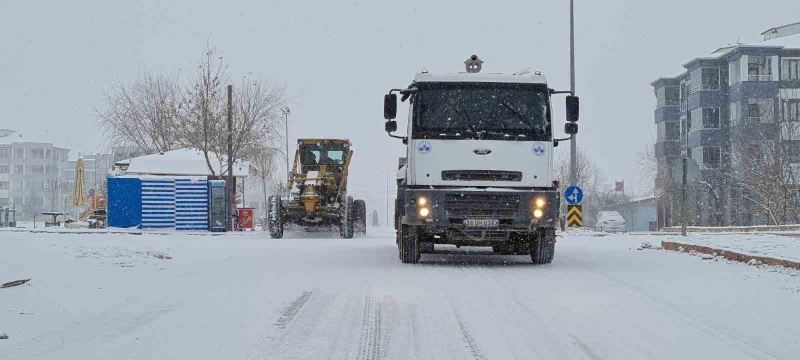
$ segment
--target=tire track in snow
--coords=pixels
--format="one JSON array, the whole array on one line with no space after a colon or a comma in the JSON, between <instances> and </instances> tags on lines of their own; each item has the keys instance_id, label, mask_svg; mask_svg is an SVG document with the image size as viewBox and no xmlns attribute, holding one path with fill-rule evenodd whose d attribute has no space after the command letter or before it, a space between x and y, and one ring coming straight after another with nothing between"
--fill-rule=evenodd
<instances>
[{"instance_id":1,"label":"tire track in snow","mask_svg":"<svg viewBox=\"0 0 800 360\"><path fill-rule=\"evenodd\" d=\"M385 358L390 339L391 330L394 326L394 307L392 303L385 300L385 298L377 298L371 295L367 295L364 299L361 324L361 335L357 352L356 358L362 360L380 360Z\"/></svg>"},{"instance_id":2,"label":"tire track in snow","mask_svg":"<svg viewBox=\"0 0 800 360\"><path fill-rule=\"evenodd\" d=\"M282 311L280 317L274 325L281 329L285 329L287 325L291 322L300 310L307 302L311 296L313 292L306 291L293 301Z\"/></svg>"},{"instance_id":3,"label":"tire track in snow","mask_svg":"<svg viewBox=\"0 0 800 360\"><path fill-rule=\"evenodd\" d=\"M452 303L448 301L449 303L462 337L462 340L472 356L473 360L486 360L485 356L482 353L476 342L469 329L462 319L459 313L455 308Z\"/></svg>"},{"instance_id":4,"label":"tire track in snow","mask_svg":"<svg viewBox=\"0 0 800 360\"><path fill-rule=\"evenodd\" d=\"M367 295L364 300L364 304L362 313L361 332L359 346L357 352L357 359L364 360L380 360L383 354L380 347L381 331L381 304L371 296Z\"/></svg>"},{"instance_id":5,"label":"tire track in snow","mask_svg":"<svg viewBox=\"0 0 800 360\"><path fill-rule=\"evenodd\" d=\"M321 319L324 315L326 310L330 307L331 296L313 296L309 295L304 301L300 301L305 296L301 295L284 310L296 309L291 317L290 321L285 322L285 326L281 328L276 325L280 331L276 336L269 338L267 347L269 355L266 359L272 359L276 358L285 359L303 358L302 352L312 334L318 327ZM292 304L299 304L302 302L303 306L292 308ZM291 311L285 313L290 315Z\"/></svg>"}]
</instances>

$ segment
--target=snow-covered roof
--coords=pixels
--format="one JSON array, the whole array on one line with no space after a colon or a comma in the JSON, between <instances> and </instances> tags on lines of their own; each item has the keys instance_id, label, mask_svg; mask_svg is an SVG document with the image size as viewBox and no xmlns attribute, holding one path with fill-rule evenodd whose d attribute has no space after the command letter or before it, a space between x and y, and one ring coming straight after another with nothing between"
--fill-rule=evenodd
<instances>
[{"instance_id":1,"label":"snow-covered roof","mask_svg":"<svg viewBox=\"0 0 800 360\"><path fill-rule=\"evenodd\" d=\"M6 145L17 142L23 142L26 140L21 136L23 135L12 130L6 129L0 129L0 144Z\"/></svg>"},{"instance_id":2,"label":"snow-covered roof","mask_svg":"<svg viewBox=\"0 0 800 360\"><path fill-rule=\"evenodd\" d=\"M200 150L185 148L161 153L142 156L127 160L129 166L124 174L163 175L206 176L213 176L209 169L204 154ZM233 174L237 177L245 177L249 175L250 162L238 160L234 162ZM216 175L221 175L221 168L220 164L225 160L225 156L219 157L217 154L209 152L209 159Z\"/></svg>"},{"instance_id":3,"label":"snow-covered roof","mask_svg":"<svg viewBox=\"0 0 800 360\"><path fill-rule=\"evenodd\" d=\"M758 46L775 47L779 47L789 49L800 49L800 34L795 34L797 35L792 35L759 42L750 44L746 44L745 46Z\"/></svg>"},{"instance_id":4,"label":"snow-covered roof","mask_svg":"<svg viewBox=\"0 0 800 360\"><path fill-rule=\"evenodd\" d=\"M415 82L476 82L499 83L519 83L546 84L546 79L544 75L533 73L520 75L491 73L466 73L444 74L418 73L415 77Z\"/></svg>"}]
</instances>

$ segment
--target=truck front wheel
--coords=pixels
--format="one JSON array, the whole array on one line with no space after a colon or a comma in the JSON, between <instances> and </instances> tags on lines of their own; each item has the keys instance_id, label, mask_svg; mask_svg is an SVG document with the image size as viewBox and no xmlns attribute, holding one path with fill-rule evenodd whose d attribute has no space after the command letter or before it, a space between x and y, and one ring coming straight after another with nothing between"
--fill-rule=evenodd
<instances>
[{"instance_id":1,"label":"truck front wheel","mask_svg":"<svg viewBox=\"0 0 800 360\"><path fill-rule=\"evenodd\" d=\"M530 255L531 259L534 264L548 264L553 261L555 246L555 228L544 228L538 230L530 246Z\"/></svg>"},{"instance_id":2,"label":"truck front wheel","mask_svg":"<svg viewBox=\"0 0 800 360\"><path fill-rule=\"evenodd\" d=\"M416 227L408 225L401 225L400 230L400 245L399 243L400 258L402 263L409 263L413 264L418 262L420 258L418 229Z\"/></svg>"}]
</instances>

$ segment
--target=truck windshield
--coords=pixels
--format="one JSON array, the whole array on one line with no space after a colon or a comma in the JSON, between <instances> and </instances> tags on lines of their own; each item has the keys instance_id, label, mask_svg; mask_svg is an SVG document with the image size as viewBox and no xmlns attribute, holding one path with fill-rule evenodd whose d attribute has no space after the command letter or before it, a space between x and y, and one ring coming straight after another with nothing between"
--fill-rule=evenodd
<instances>
[{"instance_id":1,"label":"truck windshield","mask_svg":"<svg viewBox=\"0 0 800 360\"><path fill-rule=\"evenodd\" d=\"M454 83L444 83L426 84L420 83L415 85L419 90L414 96L414 104L412 136L416 138L441 139L451 139L456 138L529 141L548 141L551 137L549 106L546 86L538 84Z\"/></svg>"}]
</instances>

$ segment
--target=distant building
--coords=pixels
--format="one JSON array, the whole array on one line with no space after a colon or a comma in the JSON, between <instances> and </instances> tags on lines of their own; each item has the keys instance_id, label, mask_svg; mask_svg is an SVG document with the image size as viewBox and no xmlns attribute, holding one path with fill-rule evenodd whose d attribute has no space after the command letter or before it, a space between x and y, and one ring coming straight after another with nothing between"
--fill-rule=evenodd
<instances>
[{"instance_id":1,"label":"distant building","mask_svg":"<svg viewBox=\"0 0 800 360\"><path fill-rule=\"evenodd\" d=\"M0 206L15 207L19 212L20 217L30 217L36 212L54 209L59 211L64 209L72 191L64 174L69 165L68 158L69 150L57 147L52 144L48 143L26 141L17 134L0 138Z\"/></svg>"},{"instance_id":2,"label":"distant building","mask_svg":"<svg viewBox=\"0 0 800 360\"><path fill-rule=\"evenodd\" d=\"M676 76L660 78L652 83L657 101L654 115L657 132L655 151L658 162L656 189L659 226L669 226L678 223L678 205L674 190L681 181L680 161L683 152L698 165L692 180L697 184L697 198L689 206L696 209L689 222L698 225L747 225L765 223L766 219L759 214L747 200L750 189L739 187L731 175L737 170L730 154L760 145L753 142L754 134L771 134L771 141L783 141L792 146L797 146L797 158L793 159L800 171L800 137L788 136L775 126L775 122L800 121L800 22L770 29L762 33L763 41L751 44L739 44L718 49L708 56L696 58L683 65L686 71ZM716 212L700 209L698 203L720 210Z\"/></svg>"},{"instance_id":3,"label":"distant building","mask_svg":"<svg viewBox=\"0 0 800 360\"><path fill-rule=\"evenodd\" d=\"M655 231L658 229L657 224L656 199L653 197L645 197L647 198L635 199L606 207L604 210L610 210L617 211L625 219L626 225L628 231ZM595 224L587 224L592 226Z\"/></svg>"}]
</instances>

